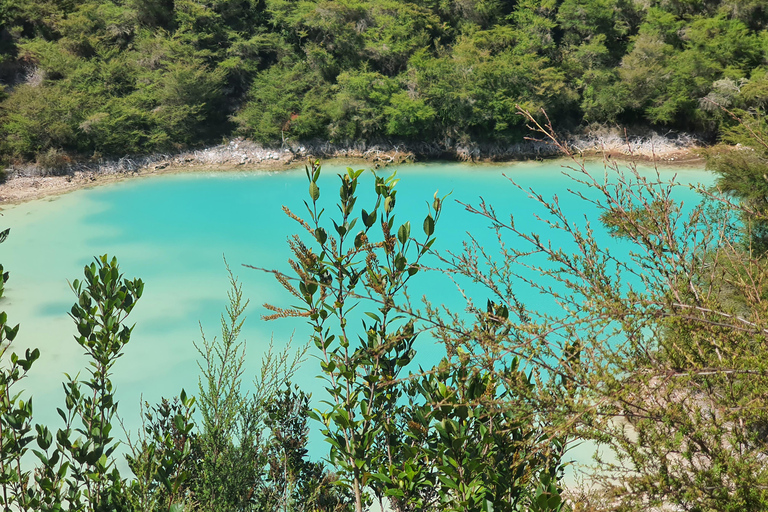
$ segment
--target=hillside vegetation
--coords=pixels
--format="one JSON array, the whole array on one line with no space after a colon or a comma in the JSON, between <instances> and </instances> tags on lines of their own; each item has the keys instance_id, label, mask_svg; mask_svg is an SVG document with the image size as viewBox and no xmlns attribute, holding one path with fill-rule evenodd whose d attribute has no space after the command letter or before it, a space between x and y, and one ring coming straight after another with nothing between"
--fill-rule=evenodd
<instances>
[{"instance_id":1,"label":"hillside vegetation","mask_svg":"<svg viewBox=\"0 0 768 512\"><path fill-rule=\"evenodd\" d=\"M266 144L315 139L332 141L420 140L444 144L519 141L524 133L523 119L515 114L515 103L534 112L543 107L562 129L576 130L597 122L691 131L714 140L731 121L716 104L738 110L761 109L767 100L768 0L265 0L6 0L0 10L0 154L6 162L33 161L52 167L70 159L176 150L242 135Z\"/></svg>"}]
</instances>

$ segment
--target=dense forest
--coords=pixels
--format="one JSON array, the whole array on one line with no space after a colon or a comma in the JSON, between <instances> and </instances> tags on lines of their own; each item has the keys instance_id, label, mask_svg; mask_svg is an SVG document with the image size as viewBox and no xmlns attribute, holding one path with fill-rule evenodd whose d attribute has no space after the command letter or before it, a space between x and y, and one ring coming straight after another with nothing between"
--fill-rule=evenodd
<instances>
[{"instance_id":1,"label":"dense forest","mask_svg":"<svg viewBox=\"0 0 768 512\"><path fill-rule=\"evenodd\" d=\"M714 141L731 119L717 105L738 110L761 109L768 98L766 55L768 48L768 0L87 0L7 0L0 5L0 154L5 161L32 161L48 165L68 159L168 151L218 141L223 137L244 136L265 144L317 139L334 142L422 140L448 145L476 141L504 143L519 140L525 129L514 105L533 111L545 108L561 130L577 130L599 123L691 131Z\"/></svg>"}]
</instances>

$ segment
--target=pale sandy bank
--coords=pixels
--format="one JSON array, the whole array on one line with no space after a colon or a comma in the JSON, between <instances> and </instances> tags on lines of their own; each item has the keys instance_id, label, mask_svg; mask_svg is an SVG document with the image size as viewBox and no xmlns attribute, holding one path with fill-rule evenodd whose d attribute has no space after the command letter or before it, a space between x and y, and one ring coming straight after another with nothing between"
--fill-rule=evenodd
<instances>
[{"instance_id":1,"label":"pale sandy bank","mask_svg":"<svg viewBox=\"0 0 768 512\"><path fill-rule=\"evenodd\" d=\"M235 140L215 147L172 155L158 155L133 159L127 158L107 162L71 164L54 172L39 168L33 164L6 169L6 181L0 185L0 204L13 204L130 178L178 172L252 170L277 171L300 167L310 158L320 158L326 162L332 161L357 162L374 168L428 159L446 159L470 162L507 162L558 157L558 149L534 140L508 146L456 146L448 150L440 146L427 144L410 147L403 145L336 145L325 143L297 145L280 149L264 148L247 140ZM648 163L654 162L663 167L678 166L702 166L701 147L692 140L671 140L660 137L637 139L629 143L618 137L604 137L580 138L571 142L571 148L581 156L589 160L602 159Z\"/></svg>"}]
</instances>

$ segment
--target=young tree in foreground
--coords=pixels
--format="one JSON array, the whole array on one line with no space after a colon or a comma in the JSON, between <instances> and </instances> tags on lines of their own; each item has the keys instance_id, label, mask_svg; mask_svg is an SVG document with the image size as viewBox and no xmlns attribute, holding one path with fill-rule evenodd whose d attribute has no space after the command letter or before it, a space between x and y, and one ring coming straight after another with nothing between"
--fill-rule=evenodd
<instances>
[{"instance_id":1,"label":"young tree in foreground","mask_svg":"<svg viewBox=\"0 0 768 512\"><path fill-rule=\"evenodd\" d=\"M132 329L123 323L143 293L142 281L124 279L114 258L110 260L105 254L84 269L84 281L76 280L71 285L78 298L70 313L77 326L78 334L74 337L88 357L90 378L84 381L74 378L64 383L65 409L57 409L65 424L53 434L47 426L36 424L32 430L32 401L20 399L21 393L17 385L27 374L39 354L38 349L28 350L23 358L11 352L9 366L5 357L20 328L8 326L5 312L0 313L0 354L3 358L4 367L0 373L0 392L2 396L0 422L0 470L1 501L5 510L62 510L62 506L71 511L120 510L124 507L123 495L124 483L117 471L114 452L118 444L112 434L112 422L118 408L110 376L113 365L130 339ZM40 462L33 472L23 458L36 440L36 449L32 449Z\"/></svg>"},{"instance_id":2,"label":"young tree in foreground","mask_svg":"<svg viewBox=\"0 0 768 512\"><path fill-rule=\"evenodd\" d=\"M21 397L22 392L19 388L19 382L24 379L35 360L39 357L39 351L35 349L26 351L23 357L19 357L15 352L10 352L10 356L6 358L11 346L19 331L19 325L11 326L5 311L0 311L0 360L4 364L0 369L0 490L0 502L5 510L14 507L25 511L36 504L36 497L33 490L30 494L30 482L31 472L22 468L22 459L28 450L33 438L30 434L32 430L32 404L31 399L24 401ZM5 283L8 278L8 273L3 273L3 268L0 264L0 298L2 298ZM9 229L0 232L0 244L8 237Z\"/></svg>"},{"instance_id":3,"label":"young tree in foreground","mask_svg":"<svg viewBox=\"0 0 768 512\"><path fill-rule=\"evenodd\" d=\"M421 331L420 314L411 308L405 287L422 269L422 261L436 240L434 234L446 198L434 198L421 225L423 235L411 231L411 222L395 223L396 177L374 177L375 203L357 210L358 190L362 170L340 174L339 217L326 222L320 196L320 165L314 162L306 169L309 182L308 222L284 208L309 236L306 244L298 234L290 242L296 260L289 261L296 277L275 272L277 278L300 303L288 309L267 305L275 314L268 318L305 317L314 330L312 340L320 355L321 368L326 377L329 400L316 416L324 425L323 433L330 444L330 461L341 471L341 483L353 490L356 512L365 509L367 488L382 502L386 497L396 510L486 511L491 510L561 510L558 480L562 475L560 461L565 443L540 429L541 420L526 402L536 384L519 368L517 360L508 360L491 367L472 364L460 345L482 344L489 351L509 334L503 327L503 310L492 307L478 314L471 331L461 343L449 342L444 362L427 371L412 373L415 343ZM359 332L352 329L356 322L363 322ZM359 219L364 227L354 233Z\"/></svg>"},{"instance_id":4,"label":"young tree in foreground","mask_svg":"<svg viewBox=\"0 0 768 512\"><path fill-rule=\"evenodd\" d=\"M35 451L42 464L36 472L36 480L40 490L39 510L58 510L64 502L71 511L122 510L125 506L123 497L124 483L118 471L114 453L120 443L112 436L113 420L117 411L117 402L110 377L112 368L130 339L132 328L123 324L143 292L144 284L140 279L128 280L121 274L116 259L103 255L84 269L84 281L74 280L71 286L78 299L71 309L70 315L77 325L78 334L75 338L88 357L90 378L82 383L76 377L64 384L65 396L65 409L56 409L66 424L53 435L46 426L36 426L39 451Z\"/></svg>"},{"instance_id":5,"label":"young tree in foreground","mask_svg":"<svg viewBox=\"0 0 768 512\"><path fill-rule=\"evenodd\" d=\"M202 342L194 344L200 355L198 363L200 371L198 396L194 399L185 395L169 400L164 399L157 406L144 406L143 428L127 459L136 478L131 484L128 495L134 509L146 512L163 511L261 511L278 512L320 510L339 511L348 509L352 497L333 486L334 476L324 465L307 459L309 395L291 386L290 381L302 362L306 349L293 350L290 342L280 351L273 351L272 344L261 359L261 368L250 387L243 384L246 344L240 337L248 301L243 297L241 284L227 266L231 286L225 313L221 317L221 336L211 339L202 334ZM195 422L193 405L200 410L199 420Z\"/></svg>"},{"instance_id":6,"label":"young tree in foreground","mask_svg":"<svg viewBox=\"0 0 768 512\"><path fill-rule=\"evenodd\" d=\"M232 289L226 315L222 315L222 338L204 339L198 347L202 359L199 397L190 397L182 389L180 396L142 409L143 429L126 458L135 478L129 481L118 471L117 450L119 443L112 432L118 404L110 376L133 332L124 322L143 293L143 281L124 279L116 260L103 256L84 268L84 279L71 283L78 300L69 311L77 326L76 341L89 359L89 379L68 378L64 385L64 406L57 410L65 425L54 431L48 426L32 423L32 399L24 400L19 385L41 353L28 349L22 358L9 350L20 328L9 324L6 313L0 311L0 431L0 505L4 510L35 511L165 511L222 510L257 511L348 510L351 496L332 485L335 477L323 464L307 461L306 454L309 395L291 388L290 380L305 352L293 353L290 344L280 353L266 352L252 391L240 385L244 366L245 344L238 339L247 302L243 299L241 287L230 271ZM197 425L193 415L197 404L203 416ZM31 450L39 461L33 468L27 453Z\"/></svg>"}]
</instances>

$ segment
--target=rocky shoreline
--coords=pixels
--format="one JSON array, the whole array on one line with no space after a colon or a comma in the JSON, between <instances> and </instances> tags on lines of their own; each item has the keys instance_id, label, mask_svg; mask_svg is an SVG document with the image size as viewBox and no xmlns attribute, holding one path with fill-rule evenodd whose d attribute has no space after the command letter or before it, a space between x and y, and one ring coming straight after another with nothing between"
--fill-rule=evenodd
<instances>
[{"instance_id":1,"label":"rocky shoreline","mask_svg":"<svg viewBox=\"0 0 768 512\"><path fill-rule=\"evenodd\" d=\"M334 144L319 141L288 145L278 148L267 148L246 139L235 139L224 144L204 149L182 152L174 155L160 154L138 157L126 157L115 160L71 163L53 169L31 164L10 167L5 170L6 181L0 185L0 204L13 204L132 177L174 172L247 170L266 170L271 171L295 168L308 158L327 160L362 161L375 168L417 161L442 159L469 162L497 162L555 158L562 153L554 146L541 141L529 140L510 145L492 144L453 144L449 140L445 144L429 143L406 144L376 143ZM666 137L656 134L627 140L616 133L571 137L568 143L573 152L585 158L602 158L662 163L667 165L696 165L702 162L699 152L703 145L691 136Z\"/></svg>"}]
</instances>

